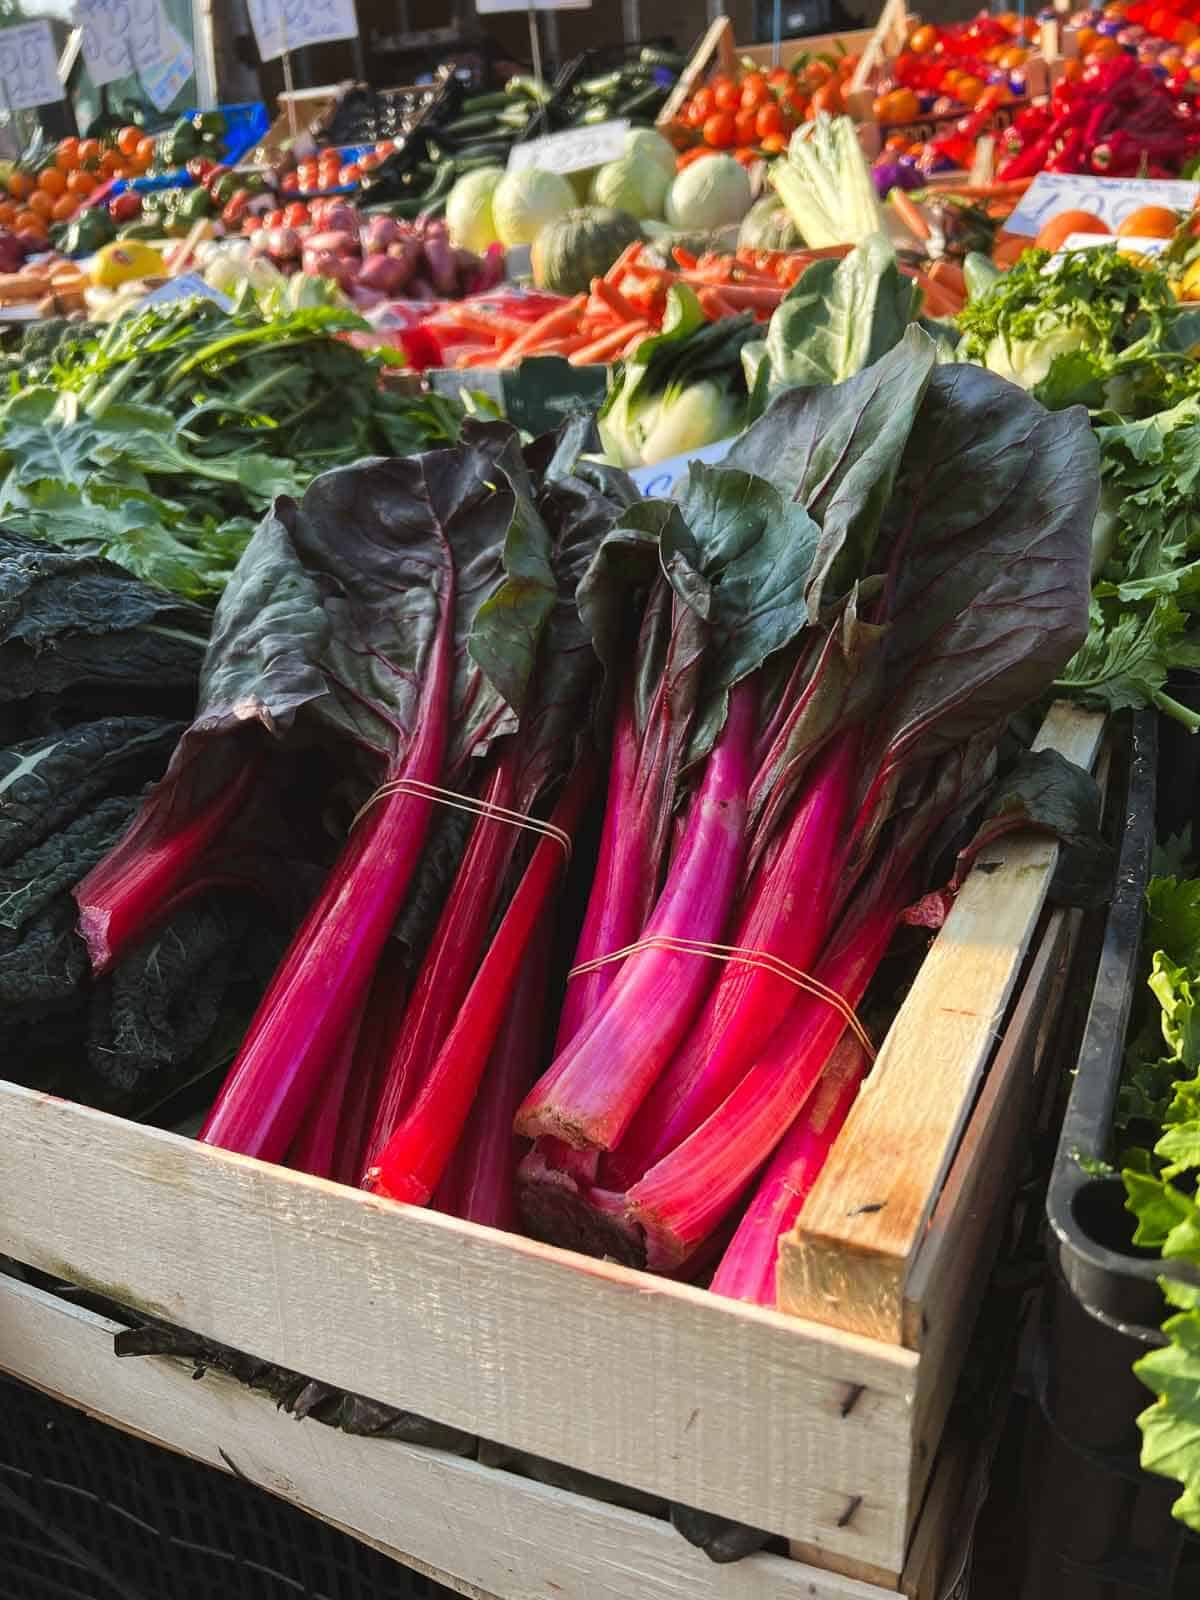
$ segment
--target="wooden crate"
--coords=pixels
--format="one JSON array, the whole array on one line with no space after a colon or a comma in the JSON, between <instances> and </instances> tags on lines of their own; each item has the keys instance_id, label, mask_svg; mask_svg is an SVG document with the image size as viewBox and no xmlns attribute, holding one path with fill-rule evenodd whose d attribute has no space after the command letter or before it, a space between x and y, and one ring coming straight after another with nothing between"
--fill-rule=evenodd
<instances>
[{"instance_id":1,"label":"wooden crate","mask_svg":"<svg viewBox=\"0 0 1200 1600\"><path fill-rule=\"evenodd\" d=\"M881 1051L869 1084L787 1246L782 1291L802 1317L742 1305L685 1285L362 1193L10 1085L0 1085L0 1253L242 1351L522 1451L766 1529L788 1541L794 1560L767 1556L714 1568L665 1524L431 1451L344 1437L276 1416L268 1401L224 1385L190 1385L171 1361L117 1363L104 1321L0 1278L0 1366L166 1444L225 1464L472 1592L514 1600L881 1600L889 1592L936 1600L954 1485L933 1476L946 1415L1013 1183L1026 1110L1069 957L1068 921L1042 908L1058 850L1051 840L1017 835L988 849L967 881ZM1038 742L1091 767L1104 719L1067 706L1052 708Z\"/></svg>"}]
</instances>

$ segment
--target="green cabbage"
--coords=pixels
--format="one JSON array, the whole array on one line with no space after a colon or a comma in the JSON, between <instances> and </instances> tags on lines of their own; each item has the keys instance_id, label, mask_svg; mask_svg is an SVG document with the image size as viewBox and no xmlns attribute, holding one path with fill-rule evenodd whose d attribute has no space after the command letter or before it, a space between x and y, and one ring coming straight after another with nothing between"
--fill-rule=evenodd
<instances>
[{"instance_id":1,"label":"green cabbage","mask_svg":"<svg viewBox=\"0 0 1200 1600\"><path fill-rule=\"evenodd\" d=\"M505 246L532 244L544 226L577 206L575 192L566 178L551 172L529 167L505 173L492 195L492 210L497 236Z\"/></svg>"},{"instance_id":2,"label":"green cabbage","mask_svg":"<svg viewBox=\"0 0 1200 1600\"><path fill-rule=\"evenodd\" d=\"M452 189L447 202L446 215L451 241L455 245L481 253L498 240L493 214L493 196L505 174L502 166L480 168L459 178Z\"/></svg>"},{"instance_id":3,"label":"green cabbage","mask_svg":"<svg viewBox=\"0 0 1200 1600\"><path fill-rule=\"evenodd\" d=\"M675 149L667 139L652 129L644 128L631 129L626 140L626 156L642 160L652 161L660 167L668 182L676 176L677 156Z\"/></svg>"},{"instance_id":4,"label":"green cabbage","mask_svg":"<svg viewBox=\"0 0 1200 1600\"><path fill-rule=\"evenodd\" d=\"M666 199L666 220L675 227L698 231L711 231L740 222L752 204L752 191L747 173L737 161L726 155L711 155L693 162L674 178Z\"/></svg>"},{"instance_id":5,"label":"green cabbage","mask_svg":"<svg viewBox=\"0 0 1200 1600\"><path fill-rule=\"evenodd\" d=\"M593 203L624 212L639 220L660 217L670 180L659 165L642 155L628 154L599 168L592 182L591 197Z\"/></svg>"}]
</instances>

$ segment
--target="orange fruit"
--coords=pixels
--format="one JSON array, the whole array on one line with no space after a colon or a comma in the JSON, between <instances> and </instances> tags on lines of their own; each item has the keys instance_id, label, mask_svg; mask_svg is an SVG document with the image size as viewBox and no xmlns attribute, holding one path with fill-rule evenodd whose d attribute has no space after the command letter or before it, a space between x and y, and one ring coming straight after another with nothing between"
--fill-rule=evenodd
<instances>
[{"instance_id":1,"label":"orange fruit","mask_svg":"<svg viewBox=\"0 0 1200 1600\"><path fill-rule=\"evenodd\" d=\"M56 167L49 167L40 173L38 179L38 189L54 198L58 198L66 193L66 176Z\"/></svg>"},{"instance_id":2,"label":"orange fruit","mask_svg":"<svg viewBox=\"0 0 1200 1600\"><path fill-rule=\"evenodd\" d=\"M75 138L68 138L61 141L55 152L55 165L61 172L68 173L76 169L79 164L79 140Z\"/></svg>"},{"instance_id":3,"label":"orange fruit","mask_svg":"<svg viewBox=\"0 0 1200 1600\"><path fill-rule=\"evenodd\" d=\"M56 199L44 190L38 188L29 196L29 210L44 220L49 220L52 216Z\"/></svg>"},{"instance_id":4,"label":"orange fruit","mask_svg":"<svg viewBox=\"0 0 1200 1600\"><path fill-rule=\"evenodd\" d=\"M99 167L101 173L105 178L112 177L121 163L120 155L115 149L108 149L103 152L100 158Z\"/></svg>"},{"instance_id":5,"label":"orange fruit","mask_svg":"<svg viewBox=\"0 0 1200 1600\"><path fill-rule=\"evenodd\" d=\"M75 171L68 177L68 192L79 198L85 198L91 194L97 186L97 179L91 174L84 171Z\"/></svg>"},{"instance_id":6,"label":"orange fruit","mask_svg":"<svg viewBox=\"0 0 1200 1600\"><path fill-rule=\"evenodd\" d=\"M14 221L14 227L17 232L32 231L45 237L46 233L45 220L31 210L23 210L18 213Z\"/></svg>"},{"instance_id":7,"label":"orange fruit","mask_svg":"<svg viewBox=\"0 0 1200 1600\"><path fill-rule=\"evenodd\" d=\"M102 147L99 141L95 139L86 139L79 142L78 149L78 155L79 165L85 168L90 168L98 165L102 154Z\"/></svg>"},{"instance_id":8,"label":"orange fruit","mask_svg":"<svg viewBox=\"0 0 1200 1600\"><path fill-rule=\"evenodd\" d=\"M135 126L127 125L119 131L116 142L118 149L123 156L128 157L134 155L143 136L142 131Z\"/></svg>"},{"instance_id":9,"label":"orange fruit","mask_svg":"<svg viewBox=\"0 0 1200 1600\"><path fill-rule=\"evenodd\" d=\"M1125 217L1116 227L1117 237L1133 237L1170 239L1178 229L1180 219L1174 211L1160 205L1147 205L1138 208Z\"/></svg>"},{"instance_id":10,"label":"orange fruit","mask_svg":"<svg viewBox=\"0 0 1200 1600\"><path fill-rule=\"evenodd\" d=\"M11 196L18 200L26 198L32 193L35 186L33 180L28 173L21 171L14 171L8 179L8 190Z\"/></svg>"},{"instance_id":11,"label":"orange fruit","mask_svg":"<svg viewBox=\"0 0 1200 1600\"><path fill-rule=\"evenodd\" d=\"M0 225L9 227L13 225L18 214L18 208L15 202L3 200L0 204Z\"/></svg>"},{"instance_id":12,"label":"orange fruit","mask_svg":"<svg viewBox=\"0 0 1200 1600\"><path fill-rule=\"evenodd\" d=\"M157 143L153 137L146 136L139 140L135 153L137 161L144 166L149 166L154 158Z\"/></svg>"},{"instance_id":13,"label":"orange fruit","mask_svg":"<svg viewBox=\"0 0 1200 1600\"><path fill-rule=\"evenodd\" d=\"M1035 248L1053 251L1057 250L1068 236L1074 233L1086 233L1107 234L1111 231L1101 218L1092 213L1074 209L1069 209L1058 213L1045 223L1033 242Z\"/></svg>"},{"instance_id":14,"label":"orange fruit","mask_svg":"<svg viewBox=\"0 0 1200 1600\"><path fill-rule=\"evenodd\" d=\"M65 194L54 203L52 214L52 219L56 222L60 223L69 221L73 216L78 206L77 198L69 194Z\"/></svg>"}]
</instances>

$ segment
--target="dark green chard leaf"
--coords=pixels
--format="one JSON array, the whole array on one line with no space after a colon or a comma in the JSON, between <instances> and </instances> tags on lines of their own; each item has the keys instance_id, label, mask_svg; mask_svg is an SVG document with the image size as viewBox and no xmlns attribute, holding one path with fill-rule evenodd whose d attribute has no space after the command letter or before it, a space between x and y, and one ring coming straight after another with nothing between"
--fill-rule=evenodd
<instances>
[{"instance_id":1,"label":"dark green chard leaf","mask_svg":"<svg viewBox=\"0 0 1200 1600\"><path fill-rule=\"evenodd\" d=\"M742 353L751 389L756 391L759 361L767 365L766 390L772 396L779 388L839 384L875 363L899 343L917 310L921 293L914 282L900 272L892 246L883 235L872 235L842 260L817 260L803 274L771 317L765 341L747 346Z\"/></svg>"},{"instance_id":2,"label":"dark green chard leaf","mask_svg":"<svg viewBox=\"0 0 1200 1600\"><path fill-rule=\"evenodd\" d=\"M736 443L723 463L767 478L785 498L801 502L822 530L806 594L810 618L816 621L825 605L839 603L859 572L868 566L884 511L892 494L901 457L936 363L933 343L919 330L909 329L897 347L865 371L839 385L792 391L778 396L767 411Z\"/></svg>"}]
</instances>

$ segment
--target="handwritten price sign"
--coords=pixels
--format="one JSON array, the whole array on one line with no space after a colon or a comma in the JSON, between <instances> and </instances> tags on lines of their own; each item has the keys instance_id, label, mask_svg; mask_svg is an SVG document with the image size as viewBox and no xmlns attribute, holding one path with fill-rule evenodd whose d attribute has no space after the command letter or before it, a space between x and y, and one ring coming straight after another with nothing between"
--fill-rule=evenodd
<instances>
[{"instance_id":1,"label":"handwritten price sign","mask_svg":"<svg viewBox=\"0 0 1200 1600\"><path fill-rule=\"evenodd\" d=\"M123 77L144 74L162 66L171 56L171 31L161 0L77 0L76 17L82 31L82 50L89 75L96 86L101 87Z\"/></svg>"},{"instance_id":2,"label":"handwritten price sign","mask_svg":"<svg viewBox=\"0 0 1200 1600\"><path fill-rule=\"evenodd\" d=\"M1004 225L1007 232L1035 236L1043 224L1059 212L1068 209L1083 209L1099 217L1114 230L1129 214L1146 205L1158 205L1181 211L1190 211L1200 195L1200 184L1181 180L1157 180L1106 178L1077 175L1040 173Z\"/></svg>"},{"instance_id":3,"label":"handwritten price sign","mask_svg":"<svg viewBox=\"0 0 1200 1600\"><path fill-rule=\"evenodd\" d=\"M148 97L161 113L177 98L194 73L194 55L186 42L169 23L165 31L168 52L163 61L141 73L140 79Z\"/></svg>"},{"instance_id":4,"label":"handwritten price sign","mask_svg":"<svg viewBox=\"0 0 1200 1600\"><path fill-rule=\"evenodd\" d=\"M561 174L585 170L618 158L624 154L630 125L628 119L615 119L608 122L574 129L513 145L508 158L508 170L515 171L531 166Z\"/></svg>"},{"instance_id":5,"label":"handwritten price sign","mask_svg":"<svg viewBox=\"0 0 1200 1600\"><path fill-rule=\"evenodd\" d=\"M46 19L0 30L0 108L8 111L27 110L43 104L61 101L64 97L64 90L58 75L57 59L50 24Z\"/></svg>"},{"instance_id":6,"label":"handwritten price sign","mask_svg":"<svg viewBox=\"0 0 1200 1600\"><path fill-rule=\"evenodd\" d=\"M249 11L260 55L265 62L308 45L356 37L358 29L353 0L249 0Z\"/></svg>"}]
</instances>

